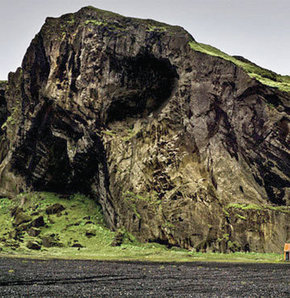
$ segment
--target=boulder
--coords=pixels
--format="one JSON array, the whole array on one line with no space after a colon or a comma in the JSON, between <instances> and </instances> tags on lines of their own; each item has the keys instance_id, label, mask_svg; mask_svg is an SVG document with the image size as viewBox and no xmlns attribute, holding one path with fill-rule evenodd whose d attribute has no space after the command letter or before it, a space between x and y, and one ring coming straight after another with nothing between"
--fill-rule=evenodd
<instances>
[{"instance_id":1,"label":"boulder","mask_svg":"<svg viewBox=\"0 0 290 298\"><path fill-rule=\"evenodd\" d=\"M14 217L13 224L14 226L18 226L25 223L30 222L32 219L33 218L22 211L19 211L13 215L16 217Z\"/></svg>"},{"instance_id":2,"label":"boulder","mask_svg":"<svg viewBox=\"0 0 290 298\"><path fill-rule=\"evenodd\" d=\"M19 212L23 212L23 208L22 208L18 206L11 208L10 213L11 217L15 217Z\"/></svg>"},{"instance_id":3,"label":"boulder","mask_svg":"<svg viewBox=\"0 0 290 298\"><path fill-rule=\"evenodd\" d=\"M9 238L17 240L22 236L22 231L18 229L15 229L9 232Z\"/></svg>"},{"instance_id":4,"label":"boulder","mask_svg":"<svg viewBox=\"0 0 290 298\"><path fill-rule=\"evenodd\" d=\"M20 245L18 241L14 239L9 239L11 240L7 240L4 242L4 246L7 247L8 247L15 250L16 249L20 247Z\"/></svg>"},{"instance_id":5,"label":"boulder","mask_svg":"<svg viewBox=\"0 0 290 298\"><path fill-rule=\"evenodd\" d=\"M123 242L124 238L124 233L121 231L120 231L116 233L113 241L111 244L111 246L115 247L116 246L121 246Z\"/></svg>"},{"instance_id":6,"label":"boulder","mask_svg":"<svg viewBox=\"0 0 290 298\"><path fill-rule=\"evenodd\" d=\"M90 238L94 236L96 236L96 231L92 229L90 229L85 232L86 237Z\"/></svg>"},{"instance_id":7,"label":"boulder","mask_svg":"<svg viewBox=\"0 0 290 298\"><path fill-rule=\"evenodd\" d=\"M40 216L38 217L33 220L32 221L30 225L30 227L34 227L36 228L45 226L45 222L43 216Z\"/></svg>"},{"instance_id":8,"label":"boulder","mask_svg":"<svg viewBox=\"0 0 290 298\"><path fill-rule=\"evenodd\" d=\"M64 245L60 242L59 241L58 237L54 234L50 234L52 235L49 235L42 237L42 244L43 246L48 248L51 247L63 247Z\"/></svg>"},{"instance_id":9,"label":"boulder","mask_svg":"<svg viewBox=\"0 0 290 298\"><path fill-rule=\"evenodd\" d=\"M27 248L34 250L40 250L41 248L41 246L38 242L34 241L28 241L27 246L26 244Z\"/></svg>"},{"instance_id":10,"label":"boulder","mask_svg":"<svg viewBox=\"0 0 290 298\"><path fill-rule=\"evenodd\" d=\"M57 203L55 204L54 204L46 208L46 213L50 215L51 214L57 214L63 211L64 209L65 211L65 207L62 205L58 203Z\"/></svg>"},{"instance_id":11,"label":"boulder","mask_svg":"<svg viewBox=\"0 0 290 298\"><path fill-rule=\"evenodd\" d=\"M71 247L81 248L85 247L81 244L79 243L74 243L74 245L73 243Z\"/></svg>"},{"instance_id":12,"label":"boulder","mask_svg":"<svg viewBox=\"0 0 290 298\"><path fill-rule=\"evenodd\" d=\"M27 229L27 234L30 236L35 237L39 235L41 231L42 230L32 227L28 230Z\"/></svg>"}]
</instances>

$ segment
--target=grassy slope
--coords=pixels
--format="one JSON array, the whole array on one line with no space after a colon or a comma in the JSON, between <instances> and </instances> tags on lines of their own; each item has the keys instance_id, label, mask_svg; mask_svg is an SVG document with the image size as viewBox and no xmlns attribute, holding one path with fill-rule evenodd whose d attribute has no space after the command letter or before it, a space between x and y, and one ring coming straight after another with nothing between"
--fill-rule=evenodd
<instances>
[{"instance_id":1,"label":"grassy slope","mask_svg":"<svg viewBox=\"0 0 290 298\"><path fill-rule=\"evenodd\" d=\"M231 56L227 54L212 46L193 41L189 43L193 50L201 52L212 56L216 56L232 62L238 66L243 68L250 76L256 79L262 83L262 84L267 85L271 87L275 87L283 91L290 92L290 76L284 76L277 74L274 72L263 68L245 59L241 59L241 60L236 57Z\"/></svg>"},{"instance_id":2,"label":"grassy slope","mask_svg":"<svg viewBox=\"0 0 290 298\"><path fill-rule=\"evenodd\" d=\"M192 261L215 261L238 262L278 262L282 260L282 255L274 254L246 253L223 254L213 253L202 253L190 252L186 250L177 248L168 249L167 247L153 243L140 243L132 236L125 232L125 240L122 245L117 247L112 247L111 244L116 233L111 231L105 227L102 214L100 208L95 202L84 196L80 195L64 198L51 193L32 193L18 196L15 200L11 200L4 198L0 198L0 223L1 227L0 234L0 248L2 248L0 256L6 256L37 258L91 259L104 260L118 260L161 261L171 262ZM31 237L25 231L22 237L19 248L15 249L8 246L16 241L9 237L9 233L15 229L12 227L13 220L10 215L10 210L15 206L19 206L24 197L28 198L23 206L26 214L35 217L43 215L47 226L42 228L39 237ZM47 248L43 247L38 251L28 249L26 245L29 240L36 240L41 242L41 237L55 233L64 247L55 247ZM45 212L46 207L56 203L61 203L66 209L59 215L47 215ZM87 231L94 231L96 235L90 238L85 235ZM83 248L70 247L75 242L82 244ZM7 241L2 241L4 237Z\"/></svg>"},{"instance_id":3,"label":"grassy slope","mask_svg":"<svg viewBox=\"0 0 290 298\"><path fill-rule=\"evenodd\" d=\"M288 214L290 215L290 207L288 206L278 206L264 205L264 206L253 204L245 204L231 203L226 206L226 209L235 208L233 209L248 210L270 210L277 211Z\"/></svg>"}]
</instances>

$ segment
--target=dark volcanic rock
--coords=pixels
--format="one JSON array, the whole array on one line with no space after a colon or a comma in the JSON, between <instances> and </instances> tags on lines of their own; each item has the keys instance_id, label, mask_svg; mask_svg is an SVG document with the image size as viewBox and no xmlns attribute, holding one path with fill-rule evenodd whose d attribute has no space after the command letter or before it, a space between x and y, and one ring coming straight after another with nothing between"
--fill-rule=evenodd
<instances>
[{"instance_id":1,"label":"dark volcanic rock","mask_svg":"<svg viewBox=\"0 0 290 298\"><path fill-rule=\"evenodd\" d=\"M114 238L113 243L112 241L111 246L115 247L116 246L121 246L123 242L124 238L124 233L120 231L120 232L117 233Z\"/></svg>"},{"instance_id":2,"label":"dark volcanic rock","mask_svg":"<svg viewBox=\"0 0 290 298\"><path fill-rule=\"evenodd\" d=\"M5 81L0 81L0 142L1 140L1 135L3 134L5 127L2 127L2 126L5 122L7 118L7 113L8 113L7 109L7 105L5 97L5 92L7 84L7 82ZM1 153L1 149L0 151Z\"/></svg>"},{"instance_id":3,"label":"dark volcanic rock","mask_svg":"<svg viewBox=\"0 0 290 298\"><path fill-rule=\"evenodd\" d=\"M41 248L41 246L38 242L34 241L29 241L27 244L27 248L34 250L40 250Z\"/></svg>"},{"instance_id":4,"label":"dark volcanic rock","mask_svg":"<svg viewBox=\"0 0 290 298\"><path fill-rule=\"evenodd\" d=\"M18 241L14 239L12 239L4 241L4 246L6 247L13 248L11 249L15 250L20 247L19 241Z\"/></svg>"},{"instance_id":5,"label":"dark volcanic rock","mask_svg":"<svg viewBox=\"0 0 290 298\"><path fill-rule=\"evenodd\" d=\"M53 235L50 235L42 237L42 243L44 247L63 247L63 245L60 241L59 243L59 239L55 234L51 234Z\"/></svg>"},{"instance_id":6,"label":"dark volcanic rock","mask_svg":"<svg viewBox=\"0 0 290 298\"><path fill-rule=\"evenodd\" d=\"M24 223L30 222L32 219L32 217L28 215L23 212L21 212L21 211L17 213L14 218L13 223L14 226L18 226Z\"/></svg>"},{"instance_id":7,"label":"dark volcanic rock","mask_svg":"<svg viewBox=\"0 0 290 298\"><path fill-rule=\"evenodd\" d=\"M92 236L96 236L96 231L91 229L90 229L86 231L85 235L89 238L94 237Z\"/></svg>"},{"instance_id":8,"label":"dark volcanic rock","mask_svg":"<svg viewBox=\"0 0 290 298\"><path fill-rule=\"evenodd\" d=\"M74 243L74 245L73 243L71 247L81 248L85 247L79 243Z\"/></svg>"},{"instance_id":9,"label":"dark volcanic rock","mask_svg":"<svg viewBox=\"0 0 290 298\"><path fill-rule=\"evenodd\" d=\"M54 204L46 208L46 213L49 214L56 214L61 212L66 209L64 207L64 206L58 203L57 203L55 204Z\"/></svg>"},{"instance_id":10,"label":"dark volcanic rock","mask_svg":"<svg viewBox=\"0 0 290 298\"><path fill-rule=\"evenodd\" d=\"M16 229L15 229L11 231L10 231L8 235L9 235L9 238L16 240L20 240L18 239L22 236L22 232L20 230Z\"/></svg>"},{"instance_id":11,"label":"dark volcanic rock","mask_svg":"<svg viewBox=\"0 0 290 298\"><path fill-rule=\"evenodd\" d=\"M43 216L40 216L36 218L31 222L32 223L28 226L32 227L35 227L36 228L45 226L45 222Z\"/></svg>"},{"instance_id":12,"label":"dark volcanic rock","mask_svg":"<svg viewBox=\"0 0 290 298\"><path fill-rule=\"evenodd\" d=\"M45 190L59 192L88 192L97 199L102 206L108 226L112 228L124 227L142 240L205 250L235 250L280 251L284 242L289 238L289 212L281 212L276 207L282 205L289 206L289 183L290 162L288 146L289 136L289 94L263 85L250 77L240 68L228 61L191 50L189 43L193 39L184 29L148 20L138 20L88 7L74 14L65 15L60 18L49 18L32 42L23 60L22 67L10 74L5 96L10 117L6 124L4 139L0 149L0 195L12 195L23 190ZM228 210L231 203L260 207L246 209L239 219ZM243 218L254 218L250 227Z\"/></svg>"},{"instance_id":13,"label":"dark volcanic rock","mask_svg":"<svg viewBox=\"0 0 290 298\"><path fill-rule=\"evenodd\" d=\"M16 217L17 214L23 212L24 211L23 208L22 208L18 206L14 207L10 210L10 212L11 217Z\"/></svg>"},{"instance_id":14,"label":"dark volcanic rock","mask_svg":"<svg viewBox=\"0 0 290 298\"><path fill-rule=\"evenodd\" d=\"M31 227L28 231L27 229L27 234L30 236L35 237L39 235L41 231L38 229Z\"/></svg>"}]
</instances>

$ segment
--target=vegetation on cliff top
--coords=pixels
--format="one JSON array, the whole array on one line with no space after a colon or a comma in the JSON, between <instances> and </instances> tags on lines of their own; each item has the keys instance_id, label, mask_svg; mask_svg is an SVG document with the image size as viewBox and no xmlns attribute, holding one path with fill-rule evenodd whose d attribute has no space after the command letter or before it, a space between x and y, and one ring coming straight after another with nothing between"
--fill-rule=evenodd
<instances>
[{"instance_id":1,"label":"vegetation on cliff top","mask_svg":"<svg viewBox=\"0 0 290 298\"><path fill-rule=\"evenodd\" d=\"M4 80L0 80L0 88L2 88L6 86L8 82L9 81Z\"/></svg>"},{"instance_id":2,"label":"vegetation on cliff top","mask_svg":"<svg viewBox=\"0 0 290 298\"><path fill-rule=\"evenodd\" d=\"M229 254L209 253L197 253L174 247L170 249L163 245L155 243L140 243L131 235L124 230L113 232L106 228L100 206L92 200L80 194L69 196L61 196L51 193L42 193L35 192L27 194L20 194L14 199L0 198L0 223L1 227L0 234L0 256L15 256L39 258L93 259L102 260L130 260L153 261L216 261L261 262L278 262L282 260L282 256L278 254L240 253ZM50 212L57 203L63 207L57 212ZM121 234L123 242L116 246L112 245ZM37 221L41 216L44 223ZM11 215L14 211L18 214ZM38 222L39 227L34 226Z\"/></svg>"},{"instance_id":3,"label":"vegetation on cliff top","mask_svg":"<svg viewBox=\"0 0 290 298\"><path fill-rule=\"evenodd\" d=\"M253 63L242 57L236 56L231 56L223 52L216 48L206 44L200 43L194 41L190 41L190 46L193 50L207 54L213 56L219 57L232 62L238 66L244 69L251 77L256 79L263 84L271 87L275 87L283 91L290 92L290 76L283 76L278 74L274 72L261 67Z\"/></svg>"}]
</instances>

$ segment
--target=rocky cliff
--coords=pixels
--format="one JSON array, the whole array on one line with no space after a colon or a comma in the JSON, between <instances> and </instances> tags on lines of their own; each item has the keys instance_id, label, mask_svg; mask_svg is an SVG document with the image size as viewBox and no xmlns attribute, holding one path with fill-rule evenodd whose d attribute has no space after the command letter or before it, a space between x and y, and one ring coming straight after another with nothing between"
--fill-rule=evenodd
<instances>
[{"instance_id":1,"label":"rocky cliff","mask_svg":"<svg viewBox=\"0 0 290 298\"><path fill-rule=\"evenodd\" d=\"M284 242L289 238L289 147L289 94L264 85L252 78L241 68L229 61L193 50L189 42L196 42L183 28L152 21L129 18L87 6L76 13L56 18L48 18L26 52L21 68L10 74L5 94L7 121L2 125L3 133L0 150L0 196L12 196L22 191L41 190L57 192L81 192L91 194L101 205L109 227L113 229L123 226L143 241L152 241L200 250L227 251L231 250L280 251Z\"/></svg>"}]
</instances>

